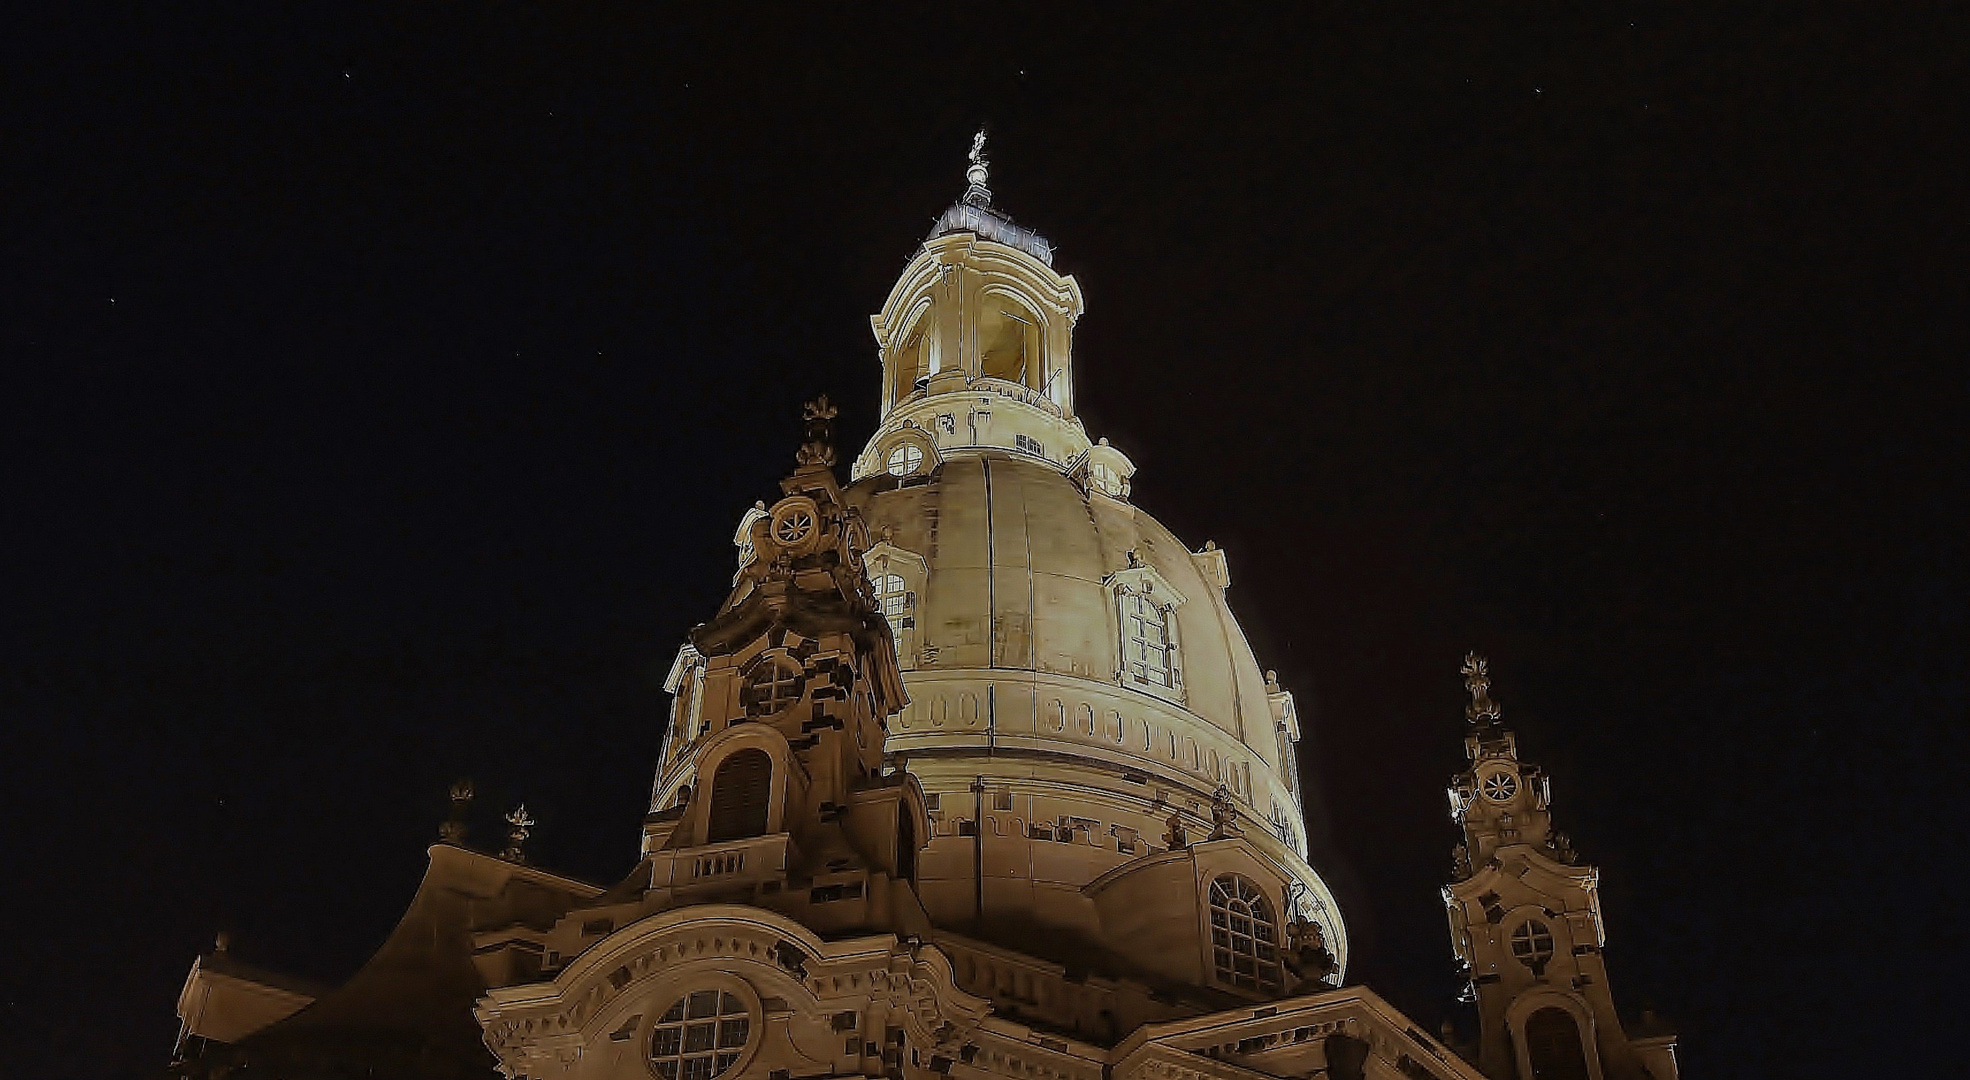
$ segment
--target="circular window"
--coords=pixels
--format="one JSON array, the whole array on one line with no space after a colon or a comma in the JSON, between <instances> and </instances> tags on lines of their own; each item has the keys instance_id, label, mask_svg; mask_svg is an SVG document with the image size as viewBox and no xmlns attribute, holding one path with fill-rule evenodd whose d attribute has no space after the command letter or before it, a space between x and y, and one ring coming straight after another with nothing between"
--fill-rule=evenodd
<instances>
[{"instance_id":1,"label":"circular window","mask_svg":"<svg viewBox=\"0 0 1970 1080\"><path fill-rule=\"evenodd\" d=\"M750 1040L752 1024L749 1007L734 993L716 990L699 990L678 999L659 1019L651 1032L650 1059L653 1071L664 1080L710 1080L731 1070Z\"/></svg>"},{"instance_id":2,"label":"circular window","mask_svg":"<svg viewBox=\"0 0 1970 1080\"><path fill-rule=\"evenodd\" d=\"M1517 794L1518 788L1517 778L1510 771L1499 771L1488 774L1482 778L1481 785L1482 794L1491 801L1501 803L1509 801Z\"/></svg>"},{"instance_id":3,"label":"circular window","mask_svg":"<svg viewBox=\"0 0 1970 1080\"><path fill-rule=\"evenodd\" d=\"M1513 956L1521 963L1538 973L1554 956L1554 942L1550 930L1544 923L1537 920L1526 920L1511 934L1510 945Z\"/></svg>"},{"instance_id":4,"label":"circular window","mask_svg":"<svg viewBox=\"0 0 1970 1080\"><path fill-rule=\"evenodd\" d=\"M816 526L816 515L810 505L804 505L805 499L797 503L782 508L774 514L771 526L773 538L782 545L791 547L800 544L812 535Z\"/></svg>"},{"instance_id":5,"label":"circular window","mask_svg":"<svg viewBox=\"0 0 1970 1080\"><path fill-rule=\"evenodd\" d=\"M743 698L749 715L762 717L777 715L799 701L804 690L804 672L799 666L784 657L770 656L757 661L746 674Z\"/></svg>"},{"instance_id":6,"label":"circular window","mask_svg":"<svg viewBox=\"0 0 1970 1080\"><path fill-rule=\"evenodd\" d=\"M886 460L886 469L889 474L899 477L905 477L915 474L921 466L925 456L922 447L913 442L904 442L891 449Z\"/></svg>"}]
</instances>

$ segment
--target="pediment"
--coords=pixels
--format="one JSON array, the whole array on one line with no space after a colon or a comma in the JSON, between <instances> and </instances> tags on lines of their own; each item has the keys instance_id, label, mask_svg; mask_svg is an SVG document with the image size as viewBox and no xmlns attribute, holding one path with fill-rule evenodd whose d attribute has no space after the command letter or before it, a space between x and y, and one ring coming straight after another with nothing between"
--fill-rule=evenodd
<instances>
[{"instance_id":1,"label":"pediment","mask_svg":"<svg viewBox=\"0 0 1970 1080\"><path fill-rule=\"evenodd\" d=\"M1138 595L1154 596L1165 606L1180 606L1186 602L1186 597L1154 567L1146 564L1137 564L1117 570L1107 575L1102 582L1103 587L1113 590L1123 590Z\"/></svg>"},{"instance_id":2,"label":"pediment","mask_svg":"<svg viewBox=\"0 0 1970 1080\"><path fill-rule=\"evenodd\" d=\"M1504 895L1521 895L1526 893L1559 900L1571 893L1582 893L1593 899L1597 893L1599 868L1589 865L1574 866L1557 862L1530 845L1519 844L1503 848L1489 861L1468 878L1445 887L1446 893L1461 902L1471 902L1488 891Z\"/></svg>"},{"instance_id":3,"label":"pediment","mask_svg":"<svg viewBox=\"0 0 1970 1080\"><path fill-rule=\"evenodd\" d=\"M786 916L747 905L699 905L661 912L618 929L589 947L550 980L489 990L474 1009L486 1042L509 1075L580 1076L583 1061L608 1055L590 1054L627 1041L646 1054L651 1033L668 1009L694 992L730 993L757 1031L743 1051L758 1058L748 1072L788 1070L797 1075L842 1071L844 1016L880 1016L883 1031L897 1025L917 1052L956 1055L991 1010L989 1002L958 989L947 957L938 948L885 935L826 941Z\"/></svg>"}]
</instances>

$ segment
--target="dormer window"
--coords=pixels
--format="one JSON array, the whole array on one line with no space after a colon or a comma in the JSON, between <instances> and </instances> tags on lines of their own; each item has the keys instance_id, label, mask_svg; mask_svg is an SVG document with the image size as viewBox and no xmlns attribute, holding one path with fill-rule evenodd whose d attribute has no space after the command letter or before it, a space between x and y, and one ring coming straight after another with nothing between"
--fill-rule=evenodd
<instances>
[{"instance_id":1,"label":"dormer window","mask_svg":"<svg viewBox=\"0 0 1970 1080\"><path fill-rule=\"evenodd\" d=\"M1148 597L1137 595L1124 595L1126 669L1135 682L1166 688L1174 688L1173 644L1170 637L1167 613Z\"/></svg>"},{"instance_id":2,"label":"dormer window","mask_svg":"<svg viewBox=\"0 0 1970 1080\"><path fill-rule=\"evenodd\" d=\"M917 649L916 630L919 595L927 576L927 566L921 555L899 548L885 539L873 546L865 555L865 566L871 593L877 607L889 624L899 664L907 670L915 667Z\"/></svg>"},{"instance_id":3,"label":"dormer window","mask_svg":"<svg viewBox=\"0 0 1970 1080\"><path fill-rule=\"evenodd\" d=\"M1104 583L1114 594L1118 654L1117 683L1180 704L1184 697L1180 640L1175 611L1186 600L1161 574L1130 552L1132 565L1110 576Z\"/></svg>"},{"instance_id":4,"label":"dormer window","mask_svg":"<svg viewBox=\"0 0 1970 1080\"><path fill-rule=\"evenodd\" d=\"M904 477L916 473L921 466L924 456L922 448L914 443L906 442L898 445L889 452L886 462L886 470L891 476Z\"/></svg>"},{"instance_id":5,"label":"dormer window","mask_svg":"<svg viewBox=\"0 0 1970 1080\"><path fill-rule=\"evenodd\" d=\"M1104 438L1069 465L1069 471L1091 491L1116 499L1128 499L1131 479L1135 469L1133 463Z\"/></svg>"},{"instance_id":6,"label":"dormer window","mask_svg":"<svg viewBox=\"0 0 1970 1080\"><path fill-rule=\"evenodd\" d=\"M922 475L935 468L939 460L929 432L906 420L900 429L882 439L872 456L874 464L891 476L903 479Z\"/></svg>"},{"instance_id":7,"label":"dormer window","mask_svg":"<svg viewBox=\"0 0 1970 1080\"><path fill-rule=\"evenodd\" d=\"M891 625L892 631L899 634L904 627L908 596L906 584L902 576L895 574L884 574L875 577L873 582L878 606Z\"/></svg>"}]
</instances>

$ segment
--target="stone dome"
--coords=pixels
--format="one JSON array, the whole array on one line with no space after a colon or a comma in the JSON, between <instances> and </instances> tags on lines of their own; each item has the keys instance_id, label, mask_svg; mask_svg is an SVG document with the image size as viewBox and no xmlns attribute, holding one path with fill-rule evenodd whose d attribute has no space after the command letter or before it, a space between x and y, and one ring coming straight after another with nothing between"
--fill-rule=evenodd
<instances>
[{"instance_id":1,"label":"stone dome","mask_svg":"<svg viewBox=\"0 0 1970 1080\"><path fill-rule=\"evenodd\" d=\"M952 221L928 238L872 321L883 367L880 426L855 459L843 499L860 513L871 540L864 567L891 627L909 704L889 719L884 751L922 783L933 831L920 867L919 894L933 923L1003 940L1056 931L1173 978L1195 981L1196 940L1211 938L1208 925L1164 942L1165 929L1130 922L1186 874L1201 892L1231 876L1261 884L1282 923L1293 911L1322 925L1336 958L1346 963L1347 939L1331 894L1306 859L1293 700L1261 668L1225 599L1231 578L1225 554L1209 544L1193 549L1130 501L1134 463L1105 440L1090 440L1074 408L1071 332L1084 307L1079 285L1028 247ZM1039 950L1070 964L1071 946Z\"/></svg>"},{"instance_id":2,"label":"stone dome","mask_svg":"<svg viewBox=\"0 0 1970 1080\"><path fill-rule=\"evenodd\" d=\"M996 687L990 720L998 741L1031 737L1038 743L1073 732L1082 700L1094 693L1123 719L1121 742L1097 731L1106 760L1153 776L1207 800L1222 783L1270 824L1297 822L1296 778L1290 743L1261 669L1226 601L1227 562L1216 548L1193 551L1153 517L1130 504L1078 482L1053 463L1012 453L955 454L918 478L873 474L846 489L878 543L869 555L871 573L903 577L906 587L897 643L914 702L891 727L900 749L925 729L955 731L966 726L954 710L944 723L934 723L945 672L986 679ZM1145 591L1153 604L1164 604L1175 673L1167 682L1138 680L1125 668L1126 596ZM1064 726L1047 711L1056 699L1069 710Z\"/></svg>"}]
</instances>

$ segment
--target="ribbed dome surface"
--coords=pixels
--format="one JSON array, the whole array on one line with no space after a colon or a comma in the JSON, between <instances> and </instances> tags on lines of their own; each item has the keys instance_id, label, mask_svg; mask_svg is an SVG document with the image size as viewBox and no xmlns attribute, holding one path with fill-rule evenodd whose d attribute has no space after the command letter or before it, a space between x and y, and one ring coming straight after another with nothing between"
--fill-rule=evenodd
<instances>
[{"instance_id":1,"label":"ribbed dome surface","mask_svg":"<svg viewBox=\"0 0 1970 1080\"><path fill-rule=\"evenodd\" d=\"M1116 689L1120 633L1114 597L1105 582L1136 562L1159 573L1184 599L1174 613L1182 670L1181 708L1247 749L1254 770L1278 774L1280 745L1267 704L1265 680L1217 585L1206 578L1198 557L1156 520L1124 501L1089 494L1052 464L1004 452L954 456L928 477L907 483L881 473L858 482L846 493L862 510L874 538L922 557L927 568L914 619L922 658L905 678L956 669L992 669L1077 677Z\"/></svg>"}]
</instances>

